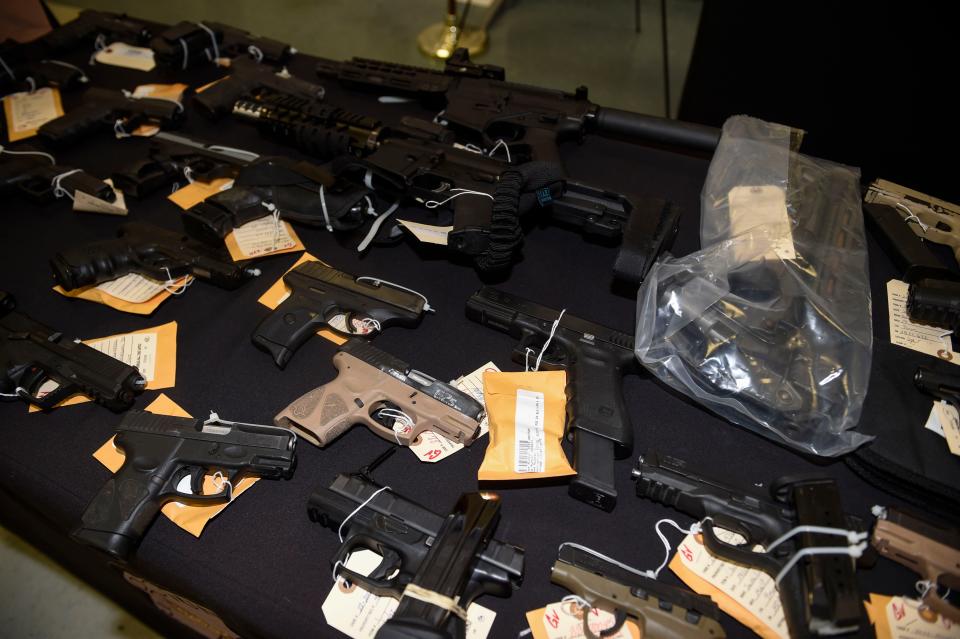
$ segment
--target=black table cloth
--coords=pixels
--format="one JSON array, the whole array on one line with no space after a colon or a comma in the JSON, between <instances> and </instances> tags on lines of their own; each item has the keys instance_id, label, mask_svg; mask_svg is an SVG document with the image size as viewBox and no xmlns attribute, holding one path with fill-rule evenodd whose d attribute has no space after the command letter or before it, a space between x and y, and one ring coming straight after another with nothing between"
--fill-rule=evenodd
<instances>
[{"instance_id":1,"label":"black table cloth","mask_svg":"<svg viewBox=\"0 0 960 639\"><path fill-rule=\"evenodd\" d=\"M182 296L169 299L149 318L55 294L47 261L56 250L112 236L124 218L72 212L67 199L40 207L15 194L4 197L0 252L0 289L14 294L22 311L74 337L94 338L178 321L177 387L162 391L196 417L215 409L223 418L264 424L293 399L334 378L334 343L312 338L282 371L250 343L250 333L269 311L255 301L298 258L294 253L261 260L262 276L231 292L198 282ZM338 546L336 534L307 520L306 503L311 491L369 462L390 445L359 425L325 450L300 442L298 470L290 481L261 481L211 522L199 540L159 516L127 570L214 610L233 630L246 637L336 636L319 609L332 584L329 560ZM191 634L155 613L143 594L125 583L103 555L69 541L68 534L110 473L90 456L108 438L121 417L90 403L32 415L21 402L0 404L3 443L0 447L1 521L168 634ZM565 485L501 489L503 517L496 537L526 548L525 584L509 600L485 596L478 601L498 613L492 637L513 637L527 626L523 614L569 594L548 581L560 542L575 541L642 569L658 566L664 553L652 525L663 516L688 524L685 516L635 497L630 476L634 458L616 462L618 507L607 514L569 497ZM492 360L506 370L519 370L510 360L512 338L465 319L464 302L483 282L470 266L451 263L442 252L410 242L357 254L358 235L338 239L320 228L296 228L310 253L351 274L377 276L423 292L435 309L416 330L393 328L376 337L376 346L441 379L452 379ZM841 462L809 459L723 421L642 375L625 378L622 391L636 434L635 454L655 450L681 458L703 473L748 488L786 474L819 471L837 478L848 510L866 519L871 505L899 503L852 474ZM542 303L632 334L636 300L614 291L611 274L616 249L586 242L575 232L539 223L527 233L522 260L498 287ZM697 249L699 196L709 159L593 137L581 145L566 145L561 153L571 176L612 190L668 198L684 209L675 254ZM484 453L485 440L437 464L420 463L407 451L400 451L374 472L378 482L445 514L463 491L477 490L476 472ZM117 140L106 132L56 154L58 159L104 178L145 156L148 140ZM262 153L298 154L265 139L252 127L230 120L210 124L189 106L185 133ZM221 75L212 66L181 73L145 73L97 65L88 71L94 85L131 89L141 83L183 81L197 87ZM328 82L328 101L396 123L401 115L433 116L415 104L387 104ZM926 357L889 347L877 350L872 382L909 393L912 367ZM881 561L871 570L858 572L863 593L912 594L915 576L891 562ZM896 393L868 393L865 419L903 419L906 425L919 427L930 404L925 401L906 407ZM129 219L179 230L181 210L160 194L140 202L128 197ZM884 282L896 274L888 259L870 243L877 342L887 341ZM301 54L289 67L294 74L313 79L313 60ZM729 637L745 637L751 633L727 616L722 619ZM135 403L141 410L159 394L148 390ZM63 101L68 110L79 98L68 94ZM676 584L668 570L660 578ZM570 78L570 89L584 78Z\"/></svg>"}]
</instances>

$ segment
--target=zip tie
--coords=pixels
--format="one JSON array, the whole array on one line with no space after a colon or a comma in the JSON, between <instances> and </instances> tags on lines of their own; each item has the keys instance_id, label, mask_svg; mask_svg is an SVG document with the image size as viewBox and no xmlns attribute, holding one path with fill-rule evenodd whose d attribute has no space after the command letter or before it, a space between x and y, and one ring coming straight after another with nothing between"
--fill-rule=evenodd
<instances>
[{"instance_id":1,"label":"zip tie","mask_svg":"<svg viewBox=\"0 0 960 639\"><path fill-rule=\"evenodd\" d=\"M254 45L250 45L248 48L248 52L254 59L256 63L261 63L264 57L263 51Z\"/></svg>"},{"instance_id":2,"label":"zip tie","mask_svg":"<svg viewBox=\"0 0 960 639\"><path fill-rule=\"evenodd\" d=\"M184 111L184 107L181 101L176 99L167 97L145 96L139 96L128 90L122 88L121 92L126 98L135 100L146 99L162 100L174 103L178 107L178 111L182 113Z\"/></svg>"},{"instance_id":3,"label":"zip tie","mask_svg":"<svg viewBox=\"0 0 960 639\"><path fill-rule=\"evenodd\" d=\"M459 605L459 597L455 598L444 595L411 582L407 584L401 595L401 599L404 597L415 599L450 612L466 622L467 618L467 613L465 609Z\"/></svg>"},{"instance_id":4,"label":"zip tie","mask_svg":"<svg viewBox=\"0 0 960 639\"><path fill-rule=\"evenodd\" d=\"M324 186L321 184L319 188L319 194L323 216L325 224L327 230L332 233L334 229L333 228L331 223L327 206L324 193Z\"/></svg>"},{"instance_id":5,"label":"zip tie","mask_svg":"<svg viewBox=\"0 0 960 639\"><path fill-rule=\"evenodd\" d=\"M537 357L533 370L534 372L538 371L544 354L553 338L558 327L560 321L566 310L564 307L561 311L557 319L553 323L549 335Z\"/></svg>"},{"instance_id":6,"label":"zip tie","mask_svg":"<svg viewBox=\"0 0 960 639\"><path fill-rule=\"evenodd\" d=\"M365 281L370 281L376 285L385 284L397 289L403 290L418 296L424 300L424 310L428 312L435 312L434 308L430 306L429 302L426 296L417 291L401 285L385 280L369 276L356 277L356 282Z\"/></svg>"},{"instance_id":7,"label":"zip tie","mask_svg":"<svg viewBox=\"0 0 960 639\"><path fill-rule=\"evenodd\" d=\"M808 533L839 536L846 537L848 545L852 545L863 541L868 537L868 533L854 531L832 527L828 527L811 525L802 525L794 528L781 536L769 544L766 548L766 552L769 552L787 540L800 533Z\"/></svg>"},{"instance_id":8,"label":"zip tie","mask_svg":"<svg viewBox=\"0 0 960 639\"><path fill-rule=\"evenodd\" d=\"M183 37L178 39L182 47L183 51L183 55L182 70L186 70L187 69L189 53L189 49Z\"/></svg>"},{"instance_id":9,"label":"zip tie","mask_svg":"<svg viewBox=\"0 0 960 639\"><path fill-rule=\"evenodd\" d=\"M81 74L79 81L83 83L89 82L89 78L81 68L77 66L67 62L59 60L53 60L50 59L46 60L42 60L41 63L56 64L68 68L74 69Z\"/></svg>"},{"instance_id":10,"label":"zip tie","mask_svg":"<svg viewBox=\"0 0 960 639\"><path fill-rule=\"evenodd\" d=\"M237 154L243 156L246 161L253 161L259 158L259 154L245 149L221 145L211 145L207 148L212 151L231 153Z\"/></svg>"},{"instance_id":11,"label":"zip tie","mask_svg":"<svg viewBox=\"0 0 960 639\"><path fill-rule=\"evenodd\" d=\"M371 190L375 190L372 184L373 171L369 169L367 169L364 174L363 182L366 187Z\"/></svg>"},{"instance_id":12,"label":"zip tie","mask_svg":"<svg viewBox=\"0 0 960 639\"><path fill-rule=\"evenodd\" d=\"M270 424L260 424L225 420L219 417L217 412L210 410L210 416L204 421L203 425L217 424L246 426L250 426L282 431L291 435L292 437L290 448L294 448L298 438L296 431L292 429Z\"/></svg>"},{"instance_id":13,"label":"zip tie","mask_svg":"<svg viewBox=\"0 0 960 639\"><path fill-rule=\"evenodd\" d=\"M665 550L665 556L661 564L654 570L643 571L642 575L656 579L669 561L672 547L660 528L661 524L670 524L680 532L694 535L700 533L702 528L702 524L707 518L700 522L696 522L687 529L683 528L673 520L665 518L657 521L654 527L657 534L664 546Z\"/></svg>"},{"instance_id":14,"label":"zip tie","mask_svg":"<svg viewBox=\"0 0 960 639\"><path fill-rule=\"evenodd\" d=\"M784 567L780 570L775 579L778 588L782 579L802 557L817 555L847 555L854 559L859 558L867 546L867 542L864 541L854 546L822 547L806 547L801 549L793 555Z\"/></svg>"},{"instance_id":15,"label":"zip tie","mask_svg":"<svg viewBox=\"0 0 960 639\"><path fill-rule=\"evenodd\" d=\"M0 393L0 397L17 398L25 397L30 398L30 393L26 389L20 386L17 386L14 393Z\"/></svg>"},{"instance_id":16,"label":"zip tie","mask_svg":"<svg viewBox=\"0 0 960 639\"><path fill-rule=\"evenodd\" d=\"M357 247L357 252L362 252L367 249L374 239L383 223L386 219L396 211L399 205L399 201L393 204L376 218L371 225L366 235Z\"/></svg>"},{"instance_id":17,"label":"zip tie","mask_svg":"<svg viewBox=\"0 0 960 639\"><path fill-rule=\"evenodd\" d=\"M163 267L168 279L162 283L163 289L172 295L177 296L182 295L186 290L196 279L189 275L180 278L174 279L168 267ZM183 283L177 286L177 282L182 279Z\"/></svg>"},{"instance_id":18,"label":"zip tie","mask_svg":"<svg viewBox=\"0 0 960 639\"><path fill-rule=\"evenodd\" d=\"M12 155L36 155L45 157L50 160L52 165L56 165L56 160L53 155L44 152L38 151L14 151L6 149L1 143L0 145L0 154L6 153Z\"/></svg>"},{"instance_id":19,"label":"zip tie","mask_svg":"<svg viewBox=\"0 0 960 639\"><path fill-rule=\"evenodd\" d=\"M385 490L389 490L390 486L383 486L377 490L372 494L346 517L340 525L337 531L340 543L343 543L342 531L347 522L365 507L379 494Z\"/></svg>"},{"instance_id":20,"label":"zip tie","mask_svg":"<svg viewBox=\"0 0 960 639\"><path fill-rule=\"evenodd\" d=\"M508 144L503 139L499 139L496 143L490 150L487 154L489 158L492 157L494 153L499 148L503 148L505 152L507 159L507 163L512 163L512 160Z\"/></svg>"},{"instance_id":21,"label":"zip tie","mask_svg":"<svg viewBox=\"0 0 960 639\"><path fill-rule=\"evenodd\" d=\"M566 546L580 550L598 558L605 560L633 574L640 576L648 577L651 571L641 571L633 567L601 553L593 549L574 542L562 542L558 548L558 553Z\"/></svg>"},{"instance_id":22,"label":"zip tie","mask_svg":"<svg viewBox=\"0 0 960 639\"><path fill-rule=\"evenodd\" d=\"M16 80L16 76L9 65L6 63L2 57L0 57L0 65L4 69L6 73L12 80Z\"/></svg>"},{"instance_id":23,"label":"zip tie","mask_svg":"<svg viewBox=\"0 0 960 639\"><path fill-rule=\"evenodd\" d=\"M66 188L62 187L61 182L65 177L81 172L80 168L67 171L53 177L51 181L54 197L59 199L64 196L69 197L70 200L74 200L74 195Z\"/></svg>"},{"instance_id":24,"label":"zip tie","mask_svg":"<svg viewBox=\"0 0 960 639\"><path fill-rule=\"evenodd\" d=\"M213 47L213 56L210 60L215 62L220 57L218 44L217 42L216 35L213 30L208 27L208 26L201 22L198 22L195 24L208 33L211 39ZM209 58L209 49L205 49Z\"/></svg>"},{"instance_id":25,"label":"zip tie","mask_svg":"<svg viewBox=\"0 0 960 639\"><path fill-rule=\"evenodd\" d=\"M423 203L426 208L433 209L438 207L454 199L463 195L478 195L487 197L493 201L495 199L491 194L473 190L460 188L455 188L448 191L455 194L441 201L432 200L424 201L419 198L416 200Z\"/></svg>"},{"instance_id":26,"label":"zip tie","mask_svg":"<svg viewBox=\"0 0 960 639\"><path fill-rule=\"evenodd\" d=\"M217 471L213 476L214 487L220 492L226 492L228 498L228 502L232 502L233 498L233 484L225 477L221 471ZM220 490L225 487L225 491Z\"/></svg>"}]
</instances>

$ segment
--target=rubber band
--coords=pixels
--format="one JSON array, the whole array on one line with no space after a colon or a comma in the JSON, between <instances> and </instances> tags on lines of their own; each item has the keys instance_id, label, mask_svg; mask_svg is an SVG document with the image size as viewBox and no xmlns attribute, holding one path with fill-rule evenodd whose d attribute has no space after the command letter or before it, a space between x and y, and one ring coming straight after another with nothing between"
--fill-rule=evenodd
<instances>
[{"instance_id":1,"label":"rubber band","mask_svg":"<svg viewBox=\"0 0 960 639\"><path fill-rule=\"evenodd\" d=\"M408 583L400 597L409 597L448 611L465 621L467 620L467 613L465 609L459 605L459 598L454 598L446 596L413 583Z\"/></svg>"},{"instance_id":2,"label":"rubber band","mask_svg":"<svg viewBox=\"0 0 960 639\"><path fill-rule=\"evenodd\" d=\"M340 543L343 543L343 537L342 532L344 527L351 518L352 518L372 501L377 495L386 490L390 490L390 486L383 486L377 490L345 517L338 529L338 536Z\"/></svg>"},{"instance_id":3,"label":"rubber band","mask_svg":"<svg viewBox=\"0 0 960 639\"><path fill-rule=\"evenodd\" d=\"M51 165L56 165L56 160L52 154L39 151L14 151L7 149L0 143L0 154L4 153L12 155L36 155L45 157L51 161Z\"/></svg>"},{"instance_id":4,"label":"rubber band","mask_svg":"<svg viewBox=\"0 0 960 639\"><path fill-rule=\"evenodd\" d=\"M454 199L463 195L478 195L487 197L493 201L494 197L491 194L468 189L456 188L450 190L453 195L441 201L431 200L427 201L417 200L422 202L427 209L434 209Z\"/></svg>"},{"instance_id":5,"label":"rubber band","mask_svg":"<svg viewBox=\"0 0 960 639\"><path fill-rule=\"evenodd\" d=\"M74 194L67 189L61 186L61 182L64 178L82 171L83 170L79 169L73 169L59 174L53 177L51 181L51 185L53 188L53 194L55 198L67 197L71 200L74 200Z\"/></svg>"},{"instance_id":6,"label":"rubber band","mask_svg":"<svg viewBox=\"0 0 960 639\"><path fill-rule=\"evenodd\" d=\"M428 312L435 312L434 308L430 306L428 299L425 295L415 290L383 279L370 276L361 276L356 278L356 282L369 281L376 285L385 284L393 288L405 291L418 296L424 300L424 310Z\"/></svg>"},{"instance_id":7,"label":"rubber band","mask_svg":"<svg viewBox=\"0 0 960 639\"><path fill-rule=\"evenodd\" d=\"M197 26L206 31L209 35L211 39L213 47L213 56L210 61L215 61L220 58L219 49L217 40L215 32L203 23L201 22L196 22ZM209 58L209 50L205 49Z\"/></svg>"}]
</instances>

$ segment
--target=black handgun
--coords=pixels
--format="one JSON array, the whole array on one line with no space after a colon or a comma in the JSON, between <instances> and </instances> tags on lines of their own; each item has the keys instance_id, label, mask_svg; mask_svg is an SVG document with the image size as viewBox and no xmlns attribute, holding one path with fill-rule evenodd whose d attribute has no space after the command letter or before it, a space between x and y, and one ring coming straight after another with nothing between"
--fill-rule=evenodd
<instances>
[{"instance_id":1,"label":"black handgun","mask_svg":"<svg viewBox=\"0 0 960 639\"><path fill-rule=\"evenodd\" d=\"M237 227L254 220L276 213L282 219L312 226L326 226L331 230L352 230L363 224L366 208L363 201L370 191L366 187L335 179L325 166L279 156L261 157L238 170L233 187L214 195L195 205L185 212L182 222L188 233L199 240L215 245L221 245L224 237Z\"/></svg>"},{"instance_id":2,"label":"black handgun","mask_svg":"<svg viewBox=\"0 0 960 639\"><path fill-rule=\"evenodd\" d=\"M192 239L186 235L144 223L129 223L121 226L115 239L104 240L65 250L56 254L50 262L56 282L67 291L83 286L99 284L132 273L138 273L162 282L179 279L188 275L226 289L234 289L251 277L259 275L260 271L244 262L234 262L223 247L217 249Z\"/></svg>"},{"instance_id":3,"label":"black handgun","mask_svg":"<svg viewBox=\"0 0 960 639\"><path fill-rule=\"evenodd\" d=\"M51 51L59 53L67 52L82 46L108 46L118 41L134 45L145 45L151 38L151 26L140 20L121 14L86 9L81 11L77 18L55 29L38 40Z\"/></svg>"},{"instance_id":4,"label":"black handgun","mask_svg":"<svg viewBox=\"0 0 960 639\"><path fill-rule=\"evenodd\" d=\"M183 21L157 33L150 41L150 47L154 52L157 63L165 67L184 70L205 63L214 63L220 58L233 58L239 55L249 55L259 62L263 61L274 64L280 64L286 61L295 51L290 45L268 38L253 35L240 29L216 22L196 22Z\"/></svg>"},{"instance_id":5,"label":"black handgun","mask_svg":"<svg viewBox=\"0 0 960 639\"><path fill-rule=\"evenodd\" d=\"M20 398L45 410L52 408L61 401L78 393L83 393L105 407L118 412L129 408L137 395L145 389L147 382L137 369L48 327L17 311L13 296L0 290L0 362L3 366L0 381L0 398L11 399Z\"/></svg>"},{"instance_id":6,"label":"black handgun","mask_svg":"<svg viewBox=\"0 0 960 639\"><path fill-rule=\"evenodd\" d=\"M184 108L179 102L165 99L128 97L119 91L93 87L84 94L82 103L65 114L42 125L37 132L40 138L53 145L63 145L70 144L83 137L104 129L112 130L119 126L129 133L141 124L150 123L156 124L165 129L178 127L184 118Z\"/></svg>"},{"instance_id":7,"label":"black handgun","mask_svg":"<svg viewBox=\"0 0 960 639\"><path fill-rule=\"evenodd\" d=\"M956 409L960 411L960 376L938 372L922 365L916 369L914 376L915 386L921 391L951 405Z\"/></svg>"},{"instance_id":8,"label":"black handgun","mask_svg":"<svg viewBox=\"0 0 960 639\"><path fill-rule=\"evenodd\" d=\"M160 415L142 411L130 411L117 427L113 445L124 452L123 466L103 487L84 512L81 525L71 534L75 540L97 548L121 560L127 559L136 549L162 506L173 500L190 505L205 505L228 502L232 499L232 487L240 476L251 475L270 479L289 478L294 471L296 435L289 430L275 426L240 424ZM214 494L203 494L203 480L206 471L220 471L224 478L224 491ZM181 490L180 482L190 477L190 491Z\"/></svg>"},{"instance_id":9,"label":"black handgun","mask_svg":"<svg viewBox=\"0 0 960 639\"><path fill-rule=\"evenodd\" d=\"M445 517L378 485L362 474L340 474L327 489L318 489L309 499L308 512L310 520L340 533L344 542L330 562L335 568L344 565L352 552L366 548L382 556L382 562L368 575L340 567L337 574L375 594L400 599L399 607L378 632L377 639L462 639L465 635L465 610L481 593L506 597L522 583L525 555L522 549L492 538L500 517L500 504L495 495L463 493L450 514ZM448 607L429 602L439 600L450 602Z\"/></svg>"},{"instance_id":10,"label":"black handgun","mask_svg":"<svg viewBox=\"0 0 960 639\"><path fill-rule=\"evenodd\" d=\"M311 102L322 100L324 95L324 87L298 78L285 70L281 71L241 55L230 62L229 75L195 95L193 101L208 118L217 119L232 112L237 101L245 95L256 95L266 91L276 95L297 97Z\"/></svg>"},{"instance_id":11,"label":"black handgun","mask_svg":"<svg viewBox=\"0 0 960 639\"><path fill-rule=\"evenodd\" d=\"M614 625L602 630L599 637L608 637L618 632L629 617L639 626L640 636L650 639L723 639L726 635L719 623L720 609L710 598L656 580L583 546L565 542L560 547L557 559L551 570L551 582L563 587L591 606L614 614ZM598 639L598 634L589 627L591 615L583 611L583 635L589 639Z\"/></svg>"},{"instance_id":12,"label":"black handgun","mask_svg":"<svg viewBox=\"0 0 960 639\"><path fill-rule=\"evenodd\" d=\"M220 178L234 178L243 166L258 159L258 155L254 152L209 142L186 136L161 131L150 138L148 157L128 170L114 173L112 177L115 185L126 194L139 198L143 198L161 188L183 181L197 180L207 182Z\"/></svg>"},{"instance_id":13,"label":"black handgun","mask_svg":"<svg viewBox=\"0 0 960 639\"><path fill-rule=\"evenodd\" d=\"M283 279L291 294L260 323L252 336L253 344L272 355L276 364L282 369L297 349L321 328L328 327L346 335L372 336L390 326L414 327L419 324L424 312L432 310L422 295L372 277L357 277L312 260L301 264L284 275Z\"/></svg>"},{"instance_id":14,"label":"black handgun","mask_svg":"<svg viewBox=\"0 0 960 639\"><path fill-rule=\"evenodd\" d=\"M622 377L636 370L632 336L486 286L471 295L466 305L467 318L508 334L520 341L511 354L516 363L530 363L542 353L541 367L548 370L565 369L567 374L567 437L572 441L574 452L573 463L578 475L571 480L569 492L575 498L607 511L615 508L617 496L614 479L614 459L622 459L632 454L633 432L621 393Z\"/></svg>"},{"instance_id":15,"label":"black handgun","mask_svg":"<svg viewBox=\"0 0 960 639\"><path fill-rule=\"evenodd\" d=\"M573 93L507 82L503 67L474 64L465 49L457 49L448 59L443 71L359 58L341 62L320 59L316 67L318 76L335 78L349 87L373 90L383 94L411 95L427 106L443 110L439 118L465 140L488 150L502 140L515 156L523 154L534 160L542 160L562 165L557 144L566 141L581 141L588 132L633 140L651 142L712 152L719 141L720 131L714 128L598 106L587 99L588 88L581 86Z\"/></svg>"},{"instance_id":16,"label":"black handgun","mask_svg":"<svg viewBox=\"0 0 960 639\"><path fill-rule=\"evenodd\" d=\"M0 193L7 193L15 188L37 201L51 201L64 194L68 194L72 200L77 190L111 203L116 199L115 191L107 184L82 170L67 166L57 164L53 156L27 147L20 147L15 154L5 150L0 153Z\"/></svg>"},{"instance_id":17,"label":"black handgun","mask_svg":"<svg viewBox=\"0 0 960 639\"><path fill-rule=\"evenodd\" d=\"M0 96L17 91L32 91L40 87L51 86L56 87L60 92L70 91L85 85L90 80L81 68L51 57L40 42L17 43L11 39L0 43Z\"/></svg>"},{"instance_id":18,"label":"black handgun","mask_svg":"<svg viewBox=\"0 0 960 639\"><path fill-rule=\"evenodd\" d=\"M860 601L853 558L839 554L813 554L800 558L796 565L791 564L801 550L842 546L837 536L801 530L799 526L816 526L854 532L856 538L846 538L847 546L857 542L860 553L866 548L866 533L856 533L862 526L858 521L844 514L836 481L826 477L783 477L772 483L769 497L734 488L714 479L698 476L681 460L651 454L640 458L634 472L637 495L676 509L700 521L704 545L710 553L723 559L759 569L779 580L778 588L790 636L795 638L832 635L856 631L861 623ZM740 534L746 541L741 546L728 543L716 536L715 527ZM765 552L753 551L756 543L764 546Z\"/></svg>"}]
</instances>

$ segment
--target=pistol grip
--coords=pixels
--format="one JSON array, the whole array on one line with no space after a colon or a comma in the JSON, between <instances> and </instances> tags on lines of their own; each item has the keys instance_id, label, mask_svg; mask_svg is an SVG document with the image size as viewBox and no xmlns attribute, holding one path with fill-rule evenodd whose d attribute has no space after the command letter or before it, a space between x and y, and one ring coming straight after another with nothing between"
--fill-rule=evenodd
<instances>
[{"instance_id":1,"label":"pistol grip","mask_svg":"<svg viewBox=\"0 0 960 639\"><path fill-rule=\"evenodd\" d=\"M274 423L279 426L292 426L307 439L322 448L337 438L359 421L351 409L356 407L348 394L340 392L335 381L310 391L296 400L274 418Z\"/></svg>"},{"instance_id":2,"label":"pistol grip","mask_svg":"<svg viewBox=\"0 0 960 639\"><path fill-rule=\"evenodd\" d=\"M194 104L209 120L216 120L230 112L234 104L241 96L247 87L232 77L227 77L196 94L193 99Z\"/></svg>"},{"instance_id":3,"label":"pistol grip","mask_svg":"<svg viewBox=\"0 0 960 639\"><path fill-rule=\"evenodd\" d=\"M70 535L77 541L97 548L120 560L125 560L139 545L146 531L156 516L162 505L161 495L164 479L154 475L152 470L139 470L134 467L135 461L128 452L128 460L116 475L108 480L87 508L82 517L81 526Z\"/></svg>"},{"instance_id":4,"label":"pistol grip","mask_svg":"<svg viewBox=\"0 0 960 639\"><path fill-rule=\"evenodd\" d=\"M279 368L284 369L295 351L312 336L320 328L327 323L322 314L312 309L307 301L294 293L261 322L252 336L253 344L270 354Z\"/></svg>"}]
</instances>

